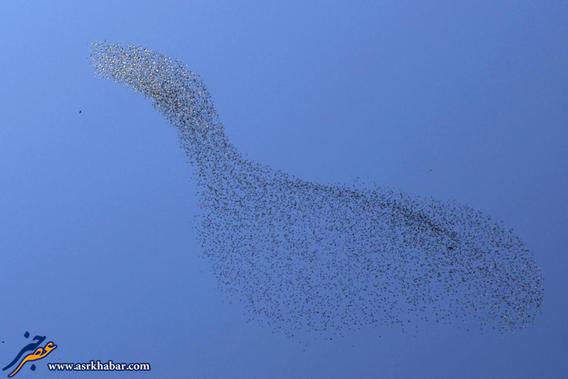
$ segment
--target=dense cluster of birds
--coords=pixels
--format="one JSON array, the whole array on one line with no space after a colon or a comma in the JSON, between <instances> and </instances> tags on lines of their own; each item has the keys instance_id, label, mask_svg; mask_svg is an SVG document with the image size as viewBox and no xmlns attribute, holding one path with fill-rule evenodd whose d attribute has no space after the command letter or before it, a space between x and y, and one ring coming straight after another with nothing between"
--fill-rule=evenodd
<instances>
[{"instance_id":1,"label":"dense cluster of birds","mask_svg":"<svg viewBox=\"0 0 568 379\"><path fill-rule=\"evenodd\" d=\"M99 43L94 45L93 60L96 71L100 74L126 84L153 100L154 104L178 130L181 144L194 170L200 196L201 210L200 236L203 252L210 259L212 270L220 285L231 297L242 300L253 319L289 334L304 331L334 333L370 325L407 327L425 322L444 322L501 331L519 329L531 323L540 310L543 300L543 282L540 269L522 241L499 223L469 207L453 203L413 198L402 193L377 187L363 188L313 183L245 159L227 139L213 103L201 79L179 62L145 48Z\"/></svg>"}]
</instances>

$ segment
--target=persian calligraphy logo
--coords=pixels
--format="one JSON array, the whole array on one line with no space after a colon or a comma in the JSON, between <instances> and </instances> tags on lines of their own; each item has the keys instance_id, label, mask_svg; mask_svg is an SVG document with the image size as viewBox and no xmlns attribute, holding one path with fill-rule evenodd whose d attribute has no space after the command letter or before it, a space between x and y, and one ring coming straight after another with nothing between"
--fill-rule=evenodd
<instances>
[{"instance_id":1,"label":"persian calligraphy logo","mask_svg":"<svg viewBox=\"0 0 568 379\"><path fill-rule=\"evenodd\" d=\"M8 375L9 379L13 377L20 372L20 371L28 362L32 362L40 360L48 356L57 346L52 340L42 346L47 337L37 335L33 337L32 342L26 345L21 349L13 360L9 364L2 368L2 371L11 370ZM35 372L36 366L33 362L29 368ZM26 331L24 335L25 339L30 337L30 333Z\"/></svg>"}]
</instances>

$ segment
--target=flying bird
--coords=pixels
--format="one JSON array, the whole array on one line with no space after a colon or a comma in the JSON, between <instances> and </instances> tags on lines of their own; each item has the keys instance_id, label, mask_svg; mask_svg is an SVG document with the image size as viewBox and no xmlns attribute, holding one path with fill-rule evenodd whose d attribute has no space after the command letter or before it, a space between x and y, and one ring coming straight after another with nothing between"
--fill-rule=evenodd
<instances>
[{"instance_id":1,"label":"flying bird","mask_svg":"<svg viewBox=\"0 0 568 379\"><path fill-rule=\"evenodd\" d=\"M209 93L200 77L181 63L146 48L96 42L92 55L95 70L101 75L125 84L146 96L177 130L180 143L192 167L200 198L201 214L199 232L203 253L210 259L212 272L227 295L242 300L253 319L289 334L304 330L325 333L334 333L366 326L388 327L437 322L502 331L519 329L531 324L541 308L543 300L543 282L541 272L533 256L521 240L502 224L467 206L425 198L414 198L403 193L382 188L365 188L314 183L246 159L228 140Z\"/></svg>"}]
</instances>

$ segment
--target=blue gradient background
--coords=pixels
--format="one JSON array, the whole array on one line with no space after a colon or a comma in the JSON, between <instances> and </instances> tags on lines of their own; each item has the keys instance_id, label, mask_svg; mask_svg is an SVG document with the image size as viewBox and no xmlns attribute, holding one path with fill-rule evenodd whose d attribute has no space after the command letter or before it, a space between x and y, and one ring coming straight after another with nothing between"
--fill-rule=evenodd
<instances>
[{"instance_id":1,"label":"blue gradient background","mask_svg":"<svg viewBox=\"0 0 568 379\"><path fill-rule=\"evenodd\" d=\"M568 378L567 228L568 224L568 3L561 1L220 1L8 1L0 2L0 257L1 310L0 315L0 360L7 364L24 344L23 333L45 334L60 345L33 373L26 368L18 377L170 378ZM181 59L205 78L230 138L247 157L313 181L353 183L358 177L410 193L463 202L494 216L516 230L536 256L545 277L545 309L532 329L504 335L470 333L435 326L411 336L395 330L360 330L332 340L292 340L248 321L240 304L228 301L214 283L207 260L201 256L195 230L198 212L196 190L173 128L141 96L118 84L96 78L89 63L90 43L97 40L143 45ZM100 373L68 374L47 372L45 361L88 361L92 359L151 362L151 373Z\"/></svg>"}]
</instances>

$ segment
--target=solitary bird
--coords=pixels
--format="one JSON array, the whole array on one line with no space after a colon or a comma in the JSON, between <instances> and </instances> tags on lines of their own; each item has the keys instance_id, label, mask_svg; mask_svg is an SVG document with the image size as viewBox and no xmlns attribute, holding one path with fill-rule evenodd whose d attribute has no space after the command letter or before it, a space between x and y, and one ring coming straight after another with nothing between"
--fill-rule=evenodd
<instances>
[{"instance_id":1,"label":"solitary bird","mask_svg":"<svg viewBox=\"0 0 568 379\"><path fill-rule=\"evenodd\" d=\"M207 90L201 79L179 62L145 48L96 43L92 55L95 70L101 75L126 84L153 100L154 105L177 130L183 148L193 169L199 190L202 217L199 229L203 253L210 258L212 270L222 289L245 304L252 318L290 334L302 330L329 333L371 325L383 327L421 325L425 322L443 322L495 330L515 330L529 325L538 313L543 302L543 283L540 270L532 255L519 238L501 224L469 207L452 203L412 197L402 193L381 188L361 188L313 183L245 159L228 140Z\"/></svg>"}]
</instances>

